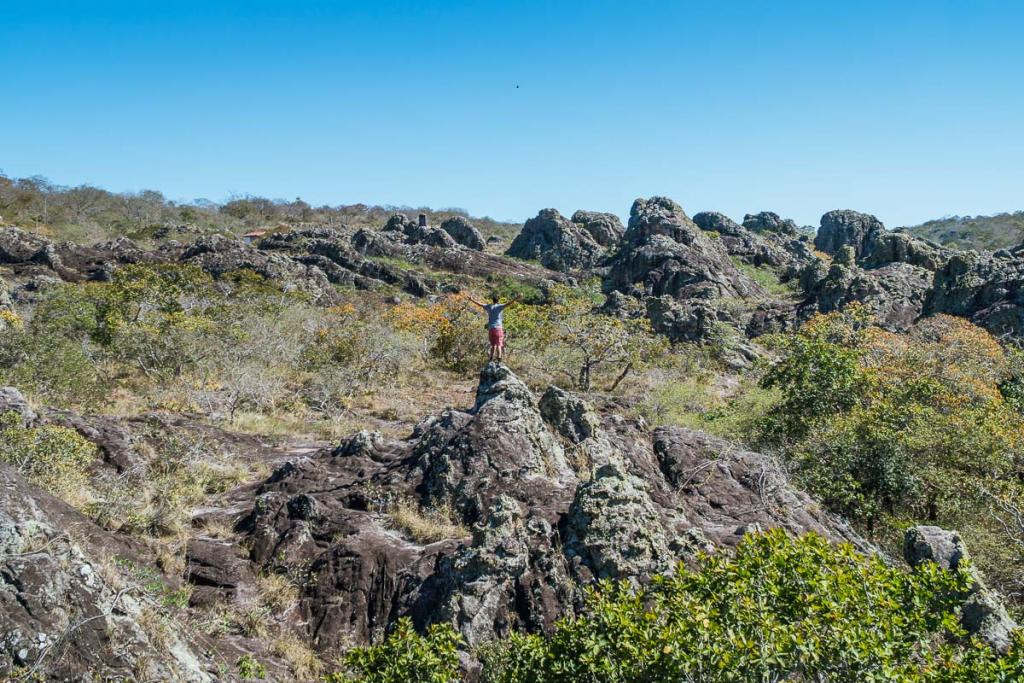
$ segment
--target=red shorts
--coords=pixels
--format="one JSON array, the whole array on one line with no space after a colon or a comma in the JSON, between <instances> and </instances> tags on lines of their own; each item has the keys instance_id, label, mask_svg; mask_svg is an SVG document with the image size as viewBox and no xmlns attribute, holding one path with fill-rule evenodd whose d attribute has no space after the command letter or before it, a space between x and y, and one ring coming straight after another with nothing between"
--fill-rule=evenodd
<instances>
[{"instance_id":1,"label":"red shorts","mask_svg":"<svg viewBox=\"0 0 1024 683\"><path fill-rule=\"evenodd\" d=\"M502 348L504 344L504 332L503 328L488 328L490 345L495 347Z\"/></svg>"}]
</instances>

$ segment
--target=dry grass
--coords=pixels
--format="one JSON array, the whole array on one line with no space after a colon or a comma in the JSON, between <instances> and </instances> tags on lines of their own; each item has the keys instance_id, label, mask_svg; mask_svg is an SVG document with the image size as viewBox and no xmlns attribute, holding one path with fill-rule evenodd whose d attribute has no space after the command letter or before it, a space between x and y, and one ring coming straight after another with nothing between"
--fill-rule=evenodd
<instances>
[{"instance_id":1,"label":"dry grass","mask_svg":"<svg viewBox=\"0 0 1024 683\"><path fill-rule=\"evenodd\" d=\"M408 501L400 501L391 507L388 514L394 527L416 542L423 544L433 543L442 540L456 538L462 538L469 535L469 531L462 525L456 521L450 506L446 505L436 509L423 509Z\"/></svg>"},{"instance_id":2,"label":"dry grass","mask_svg":"<svg viewBox=\"0 0 1024 683\"><path fill-rule=\"evenodd\" d=\"M325 666L313 650L302 639L290 634L282 634L273 640L269 648L271 654L285 661L296 680L305 681L317 680L320 675L324 672Z\"/></svg>"},{"instance_id":3,"label":"dry grass","mask_svg":"<svg viewBox=\"0 0 1024 683\"><path fill-rule=\"evenodd\" d=\"M202 520L198 530L205 536L218 539L224 539L234 537L234 532L232 524L227 519L216 517L207 517Z\"/></svg>"},{"instance_id":4,"label":"dry grass","mask_svg":"<svg viewBox=\"0 0 1024 683\"><path fill-rule=\"evenodd\" d=\"M291 578L286 575L270 573L260 575L257 579L257 592L260 603L269 608L273 613L279 614L284 613L298 602L299 592Z\"/></svg>"}]
</instances>

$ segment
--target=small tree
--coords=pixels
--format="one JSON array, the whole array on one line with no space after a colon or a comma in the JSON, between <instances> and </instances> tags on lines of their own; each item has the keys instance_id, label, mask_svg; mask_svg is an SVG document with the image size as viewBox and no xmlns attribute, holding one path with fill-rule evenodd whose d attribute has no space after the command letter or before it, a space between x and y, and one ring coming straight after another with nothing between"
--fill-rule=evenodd
<instances>
[{"instance_id":1,"label":"small tree","mask_svg":"<svg viewBox=\"0 0 1024 683\"><path fill-rule=\"evenodd\" d=\"M553 293L554 302L550 307L548 319L550 326L547 336L554 342L566 346L568 356L575 367L574 378L579 389L590 392L596 371L608 369L613 378L607 390L614 391L630 372L657 355L665 351L667 344L664 338L653 335L647 318L623 319L602 314L595 310L595 296L560 286Z\"/></svg>"}]
</instances>

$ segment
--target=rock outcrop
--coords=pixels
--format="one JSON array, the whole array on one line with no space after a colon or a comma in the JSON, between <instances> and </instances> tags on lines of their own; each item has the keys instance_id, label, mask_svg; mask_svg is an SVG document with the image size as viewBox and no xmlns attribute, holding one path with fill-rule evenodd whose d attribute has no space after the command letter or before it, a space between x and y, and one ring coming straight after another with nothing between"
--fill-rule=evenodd
<instances>
[{"instance_id":1,"label":"rock outcrop","mask_svg":"<svg viewBox=\"0 0 1024 683\"><path fill-rule=\"evenodd\" d=\"M99 528L63 502L28 485L13 469L0 463L0 674L11 674L15 666L46 677L36 680L161 680L214 681L214 664L203 652L203 643L196 643L173 624L160 622L161 602L109 569L118 561L145 565L148 561L146 548Z\"/></svg>"},{"instance_id":2,"label":"rock outcrop","mask_svg":"<svg viewBox=\"0 0 1024 683\"><path fill-rule=\"evenodd\" d=\"M539 261L544 267L563 272L594 268L605 254L605 249L586 228L566 219L556 209L543 209L536 216L527 221L506 252L507 256L523 259Z\"/></svg>"},{"instance_id":3,"label":"rock outcrop","mask_svg":"<svg viewBox=\"0 0 1024 683\"><path fill-rule=\"evenodd\" d=\"M834 210L823 215L815 240L816 249L835 256L843 246L852 246L856 258L860 258L869 252L873 243L885 233L883 223L873 216L850 210Z\"/></svg>"},{"instance_id":4,"label":"rock outcrop","mask_svg":"<svg viewBox=\"0 0 1024 683\"><path fill-rule=\"evenodd\" d=\"M987 587L979 571L972 566L965 569L968 573L969 587L961 608L961 624L968 633L978 637L999 652L1004 652L1010 647L1012 631L1017 627L1016 622L1010 617L999 595ZM903 551L905 559L914 569L924 562L935 562L942 570L959 571L963 561L970 558L963 541L957 532L949 531L933 526L916 526L907 530L904 537Z\"/></svg>"},{"instance_id":5,"label":"rock outcrop","mask_svg":"<svg viewBox=\"0 0 1024 683\"><path fill-rule=\"evenodd\" d=\"M610 249L616 247L621 239L625 230L618 216L608 213L577 210L571 217L571 222L580 226L600 245Z\"/></svg>"},{"instance_id":6,"label":"rock outcrop","mask_svg":"<svg viewBox=\"0 0 1024 683\"><path fill-rule=\"evenodd\" d=\"M445 220L441 224L441 229L447 233L459 244L473 250L482 251L486 244L483 236L469 220L461 216L455 216Z\"/></svg>"},{"instance_id":7,"label":"rock outcrop","mask_svg":"<svg viewBox=\"0 0 1024 683\"><path fill-rule=\"evenodd\" d=\"M647 200L639 199L633 204L628 225L618 253L611 261L609 272L603 283L606 291L616 290L639 297L668 295L677 299L713 299L725 297L747 298L767 295L761 287L736 268L723 244L706 234L689 218L678 204L664 197L655 197Z\"/></svg>"}]
</instances>

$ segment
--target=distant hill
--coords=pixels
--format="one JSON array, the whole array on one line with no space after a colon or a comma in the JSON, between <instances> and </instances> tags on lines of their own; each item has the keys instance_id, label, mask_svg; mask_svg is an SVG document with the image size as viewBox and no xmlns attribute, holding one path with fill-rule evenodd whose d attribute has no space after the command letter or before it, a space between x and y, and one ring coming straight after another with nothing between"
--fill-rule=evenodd
<instances>
[{"instance_id":1,"label":"distant hill","mask_svg":"<svg viewBox=\"0 0 1024 683\"><path fill-rule=\"evenodd\" d=\"M1024 242L1024 210L1011 213L1003 213L990 216L953 216L929 221L917 226L906 228L910 232L921 237L927 238L947 246L964 249L993 250L1014 246Z\"/></svg>"}]
</instances>

